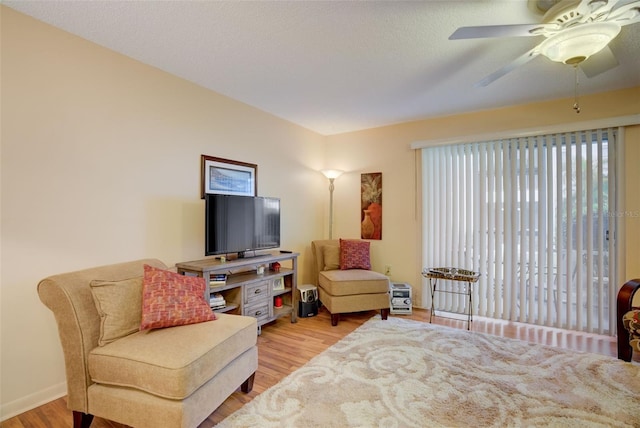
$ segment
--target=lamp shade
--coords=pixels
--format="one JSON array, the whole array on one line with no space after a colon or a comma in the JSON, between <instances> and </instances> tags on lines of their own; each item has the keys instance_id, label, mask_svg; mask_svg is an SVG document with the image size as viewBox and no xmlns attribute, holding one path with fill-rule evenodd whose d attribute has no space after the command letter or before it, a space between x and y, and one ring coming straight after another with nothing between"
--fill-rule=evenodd
<instances>
[{"instance_id":1,"label":"lamp shade","mask_svg":"<svg viewBox=\"0 0 640 428\"><path fill-rule=\"evenodd\" d=\"M339 176L343 174L343 172L342 170L332 169L325 169L321 171L327 178L331 179L335 179L339 177Z\"/></svg>"},{"instance_id":2,"label":"lamp shade","mask_svg":"<svg viewBox=\"0 0 640 428\"><path fill-rule=\"evenodd\" d=\"M574 65L580 63L607 46L610 41L618 35L621 29L620 25L614 22L593 22L566 29L548 38L540 44L540 53L553 61Z\"/></svg>"}]
</instances>

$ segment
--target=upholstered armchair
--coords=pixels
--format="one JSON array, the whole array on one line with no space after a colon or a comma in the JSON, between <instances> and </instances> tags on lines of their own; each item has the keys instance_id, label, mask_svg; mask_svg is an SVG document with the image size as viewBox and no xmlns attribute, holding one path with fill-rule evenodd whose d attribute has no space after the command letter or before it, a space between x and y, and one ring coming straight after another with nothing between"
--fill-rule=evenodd
<instances>
[{"instance_id":1,"label":"upholstered armchair","mask_svg":"<svg viewBox=\"0 0 640 428\"><path fill-rule=\"evenodd\" d=\"M617 301L617 323L618 345L618 358L628 362L632 359L633 351L640 352L640 278L627 281L618 292Z\"/></svg>"},{"instance_id":2,"label":"upholstered armchair","mask_svg":"<svg viewBox=\"0 0 640 428\"><path fill-rule=\"evenodd\" d=\"M228 314L213 315L204 297L204 279L179 275L170 271L159 260L147 259L93 268L51 276L41 281L38 286L39 298L55 315L65 360L67 387L67 406L73 413L74 428L89 428L94 415L137 428L150 427L195 428L240 386L244 393L251 390L258 363L257 345L257 323L255 318ZM183 295L191 294L192 299L181 308L174 303L172 309L161 305L159 299L172 294L172 290ZM159 324L168 322L164 315L156 318L155 307L173 318L165 328ZM149 288L154 293L148 295L154 302L145 313L145 297ZM188 288L201 279L202 289ZM181 319L174 314L186 307Z\"/></svg>"},{"instance_id":3,"label":"upholstered armchair","mask_svg":"<svg viewBox=\"0 0 640 428\"><path fill-rule=\"evenodd\" d=\"M389 293L389 279L385 275L371 270L369 247L369 242L357 240L341 240L318 240L312 241L312 252L316 271L314 277L318 288L319 300L331 314L331 320L332 326L336 326L340 319L340 314L372 310L380 310L382 319L387 319L390 310Z\"/></svg>"}]
</instances>

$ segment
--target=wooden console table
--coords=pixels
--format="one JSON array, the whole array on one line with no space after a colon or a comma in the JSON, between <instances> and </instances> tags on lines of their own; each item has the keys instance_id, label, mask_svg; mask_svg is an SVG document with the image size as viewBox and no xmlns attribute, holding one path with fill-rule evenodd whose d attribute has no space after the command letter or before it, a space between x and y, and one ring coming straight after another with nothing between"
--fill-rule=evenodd
<instances>
[{"instance_id":1,"label":"wooden console table","mask_svg":"<svg viewBox=\"0 0 640 428\"><path fill-rule=\"evenodd\" d=\"M176 263L177 270L179 274L204 277L206 281L205 299L209 300L215 294L222 295L227 305L223 308L215 309L216 312L223 312L256 317L260 333L262 325L284 316L290 316L292 323L296 322L297 292L297 261L298 253L274 253L259 254L254 257L228 260L221 262L219 258L213 257L187 262ZM211 280L217 275L226 274L226 281L222 282ZM277 308L275 304L276 297L282 298L282 305ZM273 269L274 263L280 264L278 271ZM257 272L261 266L265 269L263 273Z\"/></svg>"}]
</instances>

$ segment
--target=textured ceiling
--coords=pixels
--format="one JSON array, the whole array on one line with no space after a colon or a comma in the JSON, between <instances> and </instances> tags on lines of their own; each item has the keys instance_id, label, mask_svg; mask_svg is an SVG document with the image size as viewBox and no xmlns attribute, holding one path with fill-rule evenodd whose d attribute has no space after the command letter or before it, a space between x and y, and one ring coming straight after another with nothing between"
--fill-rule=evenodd
<instances>
[{"instance_id":1,"label":"textured ceiling","mask_svg":"<svg viewBox=\"0 0 640 428\"><path fill-rule=\"evenodd\" d=\"M3 1L4 5L118 52L305 127L326 135L445 115L563 97L573 97L573 69L540 56L486 87L476 88L474 83L521 55L542 40L536 37L495 39L447 40L452 33L460 26L538 23L542 17L528 9L526 0L438 1L260 1L139 1ZM640 23L626 26L610 45L621 65L589 80L580 74L580 91L583 95L640 85Z\"/></svg>"}]
</instances>

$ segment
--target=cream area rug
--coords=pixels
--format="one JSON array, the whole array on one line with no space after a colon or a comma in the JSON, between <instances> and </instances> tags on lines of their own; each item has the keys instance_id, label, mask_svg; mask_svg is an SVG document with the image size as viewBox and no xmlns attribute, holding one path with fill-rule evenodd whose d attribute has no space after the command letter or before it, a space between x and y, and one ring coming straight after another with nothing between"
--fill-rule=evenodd
<instances>
[{"instance_id":1,"label":"cream area rug","mask_svg":"<svg viewBox=\"0 0 640 428\"><path fill-rule=\"evenodd\" d=\"M221 422L218 427L521 427L544 426L567 427L640 427L640 367L606 356L571 351L394 317L384 321L376 316Z\"/></svg>"}]
</instances>

